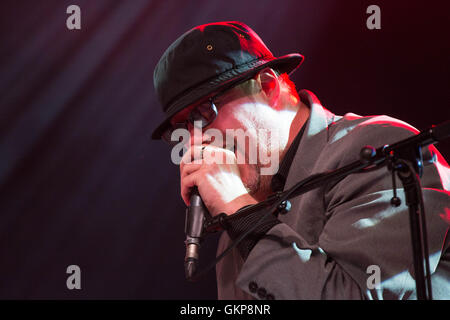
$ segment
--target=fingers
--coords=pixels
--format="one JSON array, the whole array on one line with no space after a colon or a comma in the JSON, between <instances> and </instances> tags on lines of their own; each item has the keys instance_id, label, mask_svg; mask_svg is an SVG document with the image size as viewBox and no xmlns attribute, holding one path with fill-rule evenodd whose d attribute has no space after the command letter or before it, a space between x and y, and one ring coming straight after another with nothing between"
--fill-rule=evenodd
<instances>
[{"instance_id":1,"label":"fingers","mask_svg":"<svg viewBox=\"0 0 450 320\"><path fill-rule=\"evenodd\" d=\"M180 163L180 172L182 172L186 164L197 163L201 163L202 161L202 151L205 147L201 145L192 145L186 152L183 156Z\"/></svg>"},{"instance_id":2,"label":"fingers","mask_svg":"<svg viewBox=\"0 0 450 320\"><path fill-rule=\"evenodd\" d=\"M199 177L202 173L203 172L197 170L191 174L181 179L180 188L181 186L181 195L183 200L188 207L190 204L190 200L191 188L198 185L200 181Z\"/></svg>"},{"instance_id":3,"label":"fingers","mask_svg":"<svg viewBox=\"0 0 450 320\"><path fill-rule=\"evenodd\" d=\"M189 206L191 188L197 185L198 174L195 174L200 170L204 163L203 159L202 159L205 146L195 145L190 148L182 158L180 165L180 177L181 181L180 185L181 189L181 195L186 205Z\"/></svg>"},{"instance_id":4,"label":"fingers","mask_svg":"<svg viewBox=\"0 0 450 320\"><path fill-rule=\"evenodd\" d=\"M224 148L216 146L211 144L212 145L192 145L186 152L181 159L180 168L186 164L198 161L199 163L203 158L207 163L226 164L233 164L236 157L234 151Z\"/></svg>"},{"instance_id":5,"label":"fingers","mask_svg":"<svg viewBox=\"0 0 450 320\"><path fill-rule=\"evenodd\" d=\"M194 172L198 170L202 167L203 163L203 162L196 160L196 162L195 163L185 164L182 169L180 167L180 178L183 179L187 176Z\"/></svg>"},{"instance_id":6,"label":"fingers","mask_svg":"<svg viewBox=\"0 0 450 320\"><path fill-rule=\"evenodd\" d=\"M209 145L205 146L199 145L193 145L183 156L180 165L180 180L181 195L186 205L189 206L191 189L193 186L197 186L201 189L199 185L204 182L207 172L223 172L232 170L236 164L236 157L233 151ZM220 165L225 163L228 165Z\"/></svg>"}]
</instances>

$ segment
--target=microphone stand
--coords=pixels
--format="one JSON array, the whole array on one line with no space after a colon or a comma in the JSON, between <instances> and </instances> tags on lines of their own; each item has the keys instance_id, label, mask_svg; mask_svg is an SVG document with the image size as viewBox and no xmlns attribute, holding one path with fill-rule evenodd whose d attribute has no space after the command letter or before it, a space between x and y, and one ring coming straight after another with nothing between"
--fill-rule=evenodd
<instances>
[{"instance_id":1,"label":"microphone stand","mask_svg":"<svg viewBox=\"0 0 450 320\"><path fill-rule=\"evenodd\" d=\"M376 149L368 145L360 150L360 159L341 168L328 172L313 175L299 182L291 188L283 192L278 192L264 201L240 210L238 214L242 214L260 210L269 207L271 213L279 212L281 208L286 207L287 200L298 196L325 184L342 179L350 174L358 172L367 172L386 166L392 172L394 185L394 196L391 201L392 206L400 206L400 199L396 197L395 182L395 171L404 185L406 203L409 208L410 226L414 265L414 272L416 284L416 291L418 300L432 300L432 295L427 238L425 220L425 214L420 182L420 177L422 173L422 163L421 147L432 144L450 137L450 121L438 126L434 126L416 135L393 144L384 146ZM205 232L214 232L226 228L227 216L223 213L206 221L204 225ZM231 247L215 260L215 264L227 253ZM249 233L258 225L254 225L252 229L247 231ZM237 246L237 240L232 246Z\"/></svg>"}]
</instances>

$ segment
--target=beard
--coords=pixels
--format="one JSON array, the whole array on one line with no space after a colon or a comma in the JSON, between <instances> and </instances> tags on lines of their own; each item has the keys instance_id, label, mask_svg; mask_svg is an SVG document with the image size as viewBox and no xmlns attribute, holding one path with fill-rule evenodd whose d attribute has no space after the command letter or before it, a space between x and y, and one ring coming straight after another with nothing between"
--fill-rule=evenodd
<instances>
[{"instance_id":1,"label":"beard","mask_svg":"<svg viewBox=\"0 0 450 320\"><path fill-rule=\"evenodd\" d=\"M273 193L271 186L271 183L274 173L269 173L273 163L275 161L279 162L278 149L272 150L273 146L271 140L272 136L264 134L262 135L255 134L245 138L243 143L235 137L233 137L233 150L238 160L237 164L239 168L241 179L248 193L259 202L264 200ZM238 159L244 159L244 163L240 163ZM272 155L276 155L275 159L273 159ZM257 132L256 129L251 132Z\"/></svg>"},{"instance_id":2,"label":"beard","mask_svg":"<svg viewBox=\"0 0 450 320\"><path fill-rule=\"evenodd\" d=\"M272 176L266 175L261 174L261 164L246 164L246 168L241 176L241 178L248 193L259 202L265 200L269 195L273 193L271 188L271 184Z\"/></svg>"},{"instance_id":3,"label":"beard","mask_svg":"<svg viewBox=\"0 0 450 320\"><path fill-rule=\"evenodd\" d=\"M259 202L264 200L273 193L271 185L273 174L263 174L268 171L266 170L271 167L272 161L270 148L270 144L266 141L258 140L258 149L256 161L250 161L249 151L252 149L247 144L244 152L239 149L245 156L245 164L238 164L241 176L241 179L248 193ZM260 154L265 153L267 158L264 164L260 162L262 161ZM280 160L277 157L276 161Z\"/></svg>"}]
</instances>

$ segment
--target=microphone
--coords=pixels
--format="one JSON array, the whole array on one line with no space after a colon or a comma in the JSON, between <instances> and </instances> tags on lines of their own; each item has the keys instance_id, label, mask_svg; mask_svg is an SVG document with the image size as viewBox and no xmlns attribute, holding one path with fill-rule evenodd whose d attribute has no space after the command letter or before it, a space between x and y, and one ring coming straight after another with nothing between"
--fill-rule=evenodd
<instances>
[{"instance_id":1,"label":"microphone","mask_svg":"<svg viewBox=\"0 0 450 320\"><path fill-rule=\"evenodd\" d=\"M193 277L196 273L198 265L200 244L202 240L203 226L207 210L198 192L198 188L196 186L192 188L190 198L190 206L186 209L185 226L186 242L185 240L186 249L186 253L184 265L185 267L185 276L188 281L193 281Z\"/></svg>"}]
</instances>

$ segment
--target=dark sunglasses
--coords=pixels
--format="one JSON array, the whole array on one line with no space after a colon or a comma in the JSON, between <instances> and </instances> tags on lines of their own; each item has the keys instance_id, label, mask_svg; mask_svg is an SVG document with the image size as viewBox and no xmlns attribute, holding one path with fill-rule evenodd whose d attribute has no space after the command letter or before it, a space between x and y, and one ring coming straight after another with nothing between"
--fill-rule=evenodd
<instances>
[{"instance_id":1,"label":"dark sunglasses","mask_svg":"<svg viewBox=\"0 0 450 320\"><path fill-rule=\"evenodd\" d=\"M212 123L216 119L218 112L218 110L222 105L217 103L217 99L236 86L235 84L233 87L225 89L192 109L184 121L171 124L163 133L161 137L163 141L167 142L170 145L174 145L180 141L172 141L172 135L175 130L180 129L184 129L189 130L189 126L196 127L194 128L202 129L206 127Z\"/></svg>"}]
</instances>

